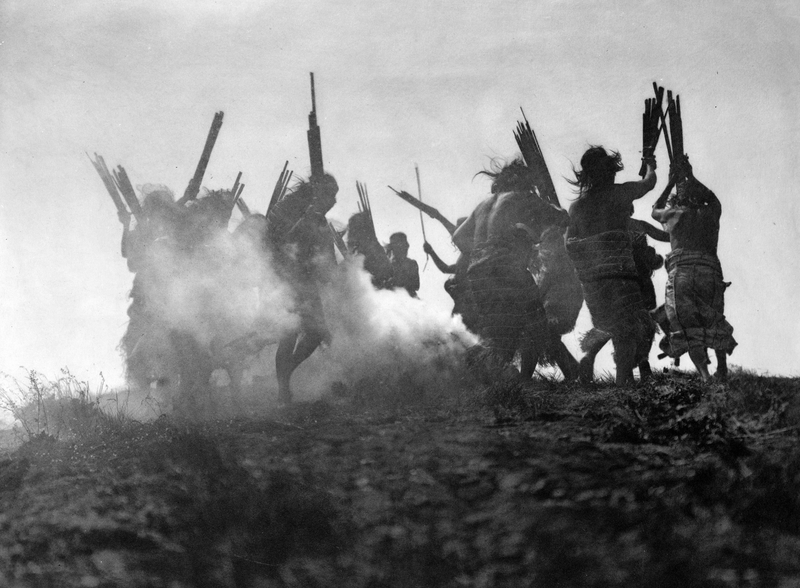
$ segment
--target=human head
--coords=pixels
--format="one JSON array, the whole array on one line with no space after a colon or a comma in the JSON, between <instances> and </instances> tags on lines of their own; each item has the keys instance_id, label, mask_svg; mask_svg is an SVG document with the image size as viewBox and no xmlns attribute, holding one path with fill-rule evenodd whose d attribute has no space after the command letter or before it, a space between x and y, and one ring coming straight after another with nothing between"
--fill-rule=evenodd
<instances>
[{"instance_id":1,"label":"human head","mask_svg":"<svg viewBox=\"0 0 800 588\"><path fill-rule=\"evenodd\" d=\"M576 180L569 182L578 187L582 194L598 188L605 188L613 184L616 173L623 170L620 153L613 151L609 153L601 146L591 146L583 155L580 162L581 167L580 171L574 170Z\"/></svg>"},{"instance_id":2,"label":"human head","mask_svg":"<svg viewBox=\"0 0 800 588\"><path fill-rule=\"evenodd\" d=\"M534 190L537 180L535 172L527 166L522 158L518 157L510 162L506 163L498 159L492 160L490 167L492 169L478 172L478 175L485 175L492 178L492 182L491 193L498 193L516 191L523 191L525 192Z\"/></svg>"},{"instance_id":3,"label":"human head","mask_svg":"<svg viewBox=\"0 0 800 588\"><path fill-rule=\"evenodd\" d=\"M406 234L402 232L398 232L391 235L390 237L388 249L395 257L404 258L406 257L409 249L409 246Z\"/></svg>"},{"instance_id":4,"label":"human head","mask_svg":"<svg viewBox=\"0 0 800 588\"><path fill-rule=\"evenodd\" d=\"M369 212L362 211L352 215L348 220L347 227L347 242L350 247L355 247L364 245L369 242L378 240L374 234L374 230Z\"/></svg>"},{"instance_id":5,"label":"human head","mask_svg":"<svg viewBox=\"0 0 800 588\"><path fill-rule=\"evenodd\" d=\"M284 198L291 200L298 199L309 204L313 204L315 209L322 214L326 214L336 203L336 195L338 192L338 185L335 179L330 174L324 174L323 178L317 179L301 180L290 189L287 192Z\"/></svg>"},{"instance_id":6,"label":"human head","mask_svg":"<svg viewBox=\"0 0 800 588\"><path fill-rule=\"evenodd\" d=\"M318 180L312 179L310 181L313 188L313 195L315 207L320 213L325 214L336 204L336 196L338 192L338 185L335 179L330 174L325 174Z\"/></svg>"},{"instance_id":7,"label":"human head","mask_svg":"<svg viewBox=\"0 0 800 588\"><path fill-rule=\"evenodd\" d=\"M678 207L700 208L709 204L715 197L712 191L699 181L695 179L693 175L689 176L679 180L675 191L669 197L667 202L670 207Z\"/></svg>"},{"instance_id":8,"label":"human head","mask_svg":"<svg viewBox=\"0 0 800 588\"><path fill-rule=\"evenodd\" d=\"M226 230L232 213L232 199L230 190L212 190L206 191L191 204L196 221L199 230L206 230L211 231Z\"/></svg>"}]
</instances>

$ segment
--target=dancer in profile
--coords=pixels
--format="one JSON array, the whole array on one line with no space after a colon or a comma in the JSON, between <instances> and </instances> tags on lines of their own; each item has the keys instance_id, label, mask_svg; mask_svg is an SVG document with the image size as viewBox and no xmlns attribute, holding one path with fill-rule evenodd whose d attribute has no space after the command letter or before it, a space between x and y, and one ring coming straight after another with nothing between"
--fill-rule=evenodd
<instances>
[{"instance_id":1,"label":"dancer in profile","mask_svg":"<svg viewBox=\"0 0 800 588\"><path fill-rule=\"evenodd\" d=\"M289 403L292 399L290 380L294 370L331 336L326 326L320 293L320 285L330 280L336 264L333 238L324 215L335 205L338 186L333 176L326 174L319 179L302 182L272 207L267 217L266 235L272 251L272 258L280 276L293 291L296 313L299 317L299 323L296 328L284 334L279 342L275 360L278 383L278 397L280 402Z\"/></svg>"},{"instance_id":2,"label":"dancer in profile","mask_svg":"<svg viewBox=\"0 0 800 588\"><path fill-rule=\"evenodd\" d=\"M717 254L717 248L722 207L715 194L695 178L687 157L683 156L670 169L670 185L653 206L652 217L661 223L669 234L672 250L665 260L669 278L666 289L666 313L669 325L668 342L668 354L675 359L687 352L704 381L709 379L707 348L714 349L717 361L716 378L727 379L727 355L731 354L737 344L733 337L733 328L726 319L724 313L724 293L729 284L723 281L722 269ZM678 186L674 193L670 191L673 185Z\"/></svg>"}]
</instances>

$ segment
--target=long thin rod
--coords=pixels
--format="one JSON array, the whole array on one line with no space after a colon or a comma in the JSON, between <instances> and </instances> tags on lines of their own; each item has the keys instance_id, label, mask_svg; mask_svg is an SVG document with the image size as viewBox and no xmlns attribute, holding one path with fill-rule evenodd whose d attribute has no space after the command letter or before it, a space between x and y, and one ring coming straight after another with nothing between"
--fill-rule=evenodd
<instances>
[{"instance_id":1,"label":"long thin rod","mask_svg":"<svg viewBox=\"0 0 800 588\"><path fill-rule=\"evenodd\" d=\"M415 164L415 171L418 189L418 197L421 203L423 202L421 188L421 184L420 177L419 168L417 164ZM427 242L424 223L424 218L420 209L419 214L423 238L424 242Z\"/></svg>"}]
</instances>

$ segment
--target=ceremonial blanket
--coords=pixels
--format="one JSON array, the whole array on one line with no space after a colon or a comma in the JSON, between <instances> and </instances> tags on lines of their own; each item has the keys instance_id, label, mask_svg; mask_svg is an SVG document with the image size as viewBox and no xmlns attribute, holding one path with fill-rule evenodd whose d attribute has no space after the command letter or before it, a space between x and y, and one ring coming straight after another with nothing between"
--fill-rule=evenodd
<instances>
[{"instance_id":1,"label":"ceremonial blanket","mask_svg":"<svg viewBox=\"0 0 800 588\"><path fill-rule=\"evenodd\" d=\"M473 250L467 272L470 290L478 315L478 331L489 347L506 361L511 361L516 351L525 340L545 338L547 330L547 321L538 288L527 266L527 258L504 244L486 244Z\"/></svg>"},{"instance_id":2,"label":"ceremonial blanket","mask_svg":"<svg viewBox=\"0 0 800 588\"><path fill-rule=\"evenodd\" d=\"M724 283L721 267L716 255L702 252L677 249L667 256L666 263L668 274L668 281L666 291L666 311L669 324L670 356L678 357L692 348L709 348L730 354L737 344L733 337L733 328L727 321L724 315L724 292L728 284Z\"/></svg>"},{"instance_id":3,"label":"ceremonial blanket","mask_svg":"<svg viewBox=\"0 0 800 588\"><path fill-rule=\"evenodd\" d=\"M630 237L627 231L610 231L582 239L573 238L567 239L567 250L581 281L584 297L595 327L609 333L616 338L634 339L641 342L649 339L654 331L651 319L642 299L639 278L632 254Z\"/></svg>"}]
</instances>

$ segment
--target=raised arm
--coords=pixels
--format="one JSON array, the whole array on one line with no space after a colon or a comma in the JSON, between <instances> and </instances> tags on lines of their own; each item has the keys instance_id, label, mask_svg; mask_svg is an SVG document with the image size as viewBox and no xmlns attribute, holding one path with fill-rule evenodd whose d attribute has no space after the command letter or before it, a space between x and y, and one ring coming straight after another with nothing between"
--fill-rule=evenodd
<instances>
[{"instance_id":1,"label":"raised arm","mask_svg":"<svg viewBox=\"0 0 800 588\"><path fill-rule=\"evenodd\" d=\"M676 182L676 176L671 173L669 181L662 193L654 204L651 215L653 219L664 224L666 221L666 214L667 212L666 207L669 196Z\"/></svg>"},{"instance_id":2,"label":"raised arm","mask_svg":"<svg viewBox=\"0 0 800 588\"><path fill-rule=\"evenodd\" d=\"M632 201L641 198L655 187L657 181L657 177L655 172L656 168L656 162L654 158L644 160L646 167L646 172L643 178L639 180L624 183L619 186L619 192Z\"/></svg>"},{"instance_id":3,"label":"raised arm","mask_svg":"<svg viewBox=\"0 0 800 588\"><path fill-rule=\"evenodd\" d=\"M432 247L427 241L423 245L423 249L431 258L436 266L442 273L451 274L455 273L455 264L451 265L446 264L436 253Z\"/></svg>"},{"instance_id":4,"label":"raised arm","mask_svg":"<svg viewBox=\"0 0 800 588\"><path fill-rule=\"evenodd\" d=\"M660 229L645 221L633 218L629 220L629 227L634 231L643 233L655 240L663 242L670 242L669 233Z\"/></svg>"}]
</instances>

